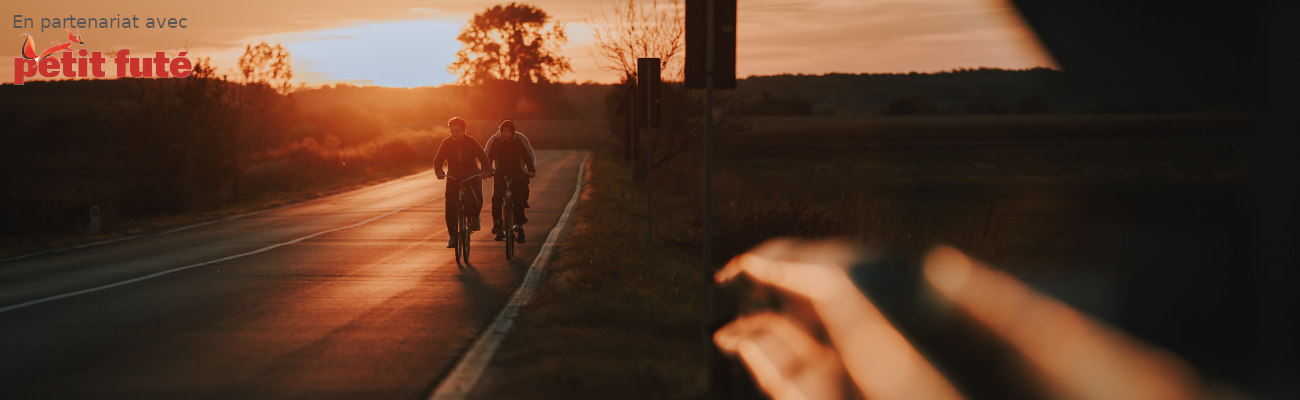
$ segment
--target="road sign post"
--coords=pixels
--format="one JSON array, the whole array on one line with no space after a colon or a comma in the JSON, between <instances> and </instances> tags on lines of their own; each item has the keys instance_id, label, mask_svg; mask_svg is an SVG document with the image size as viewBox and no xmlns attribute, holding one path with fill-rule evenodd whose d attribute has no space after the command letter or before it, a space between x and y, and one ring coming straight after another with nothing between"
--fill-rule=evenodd
<instances>
[{"instance_id":1,"label":"road sign post","mask_svg":"<svg viewBox=\"0 0 1300 400\"><path fill-rule=\"evenodd\" d=\"M636 140L634 119L635 97L635 81L629 76L627 82L622 98L618 107L615 112L615 116L622 117L623 121L623 135L624 153L625 161L630 163L635 161Z\"/></svg>"}]
</instances>

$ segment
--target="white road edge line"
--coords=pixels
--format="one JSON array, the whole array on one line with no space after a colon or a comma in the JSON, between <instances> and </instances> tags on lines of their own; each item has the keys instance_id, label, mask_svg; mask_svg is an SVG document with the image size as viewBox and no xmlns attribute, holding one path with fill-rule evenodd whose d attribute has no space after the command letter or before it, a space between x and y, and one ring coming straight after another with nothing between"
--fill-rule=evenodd
<instances>
[{"instance_id":1,"label":"white road edge line","mask_svg":"<svg viewBox=\"0 0 1300 400\"><path fill-rule=\"evenodd\" d=\"M332 232L361 226L408 209L430 203L443 197L441 195L425 201L390 211L354 224L330 229L246 252L166 270L130 279L109 284L28 301L7 306L0 308L0 314L7 312L62 299L109 289L163 276L177 272L214 264L264 252L277 248L299 242Z\"/></svg>"},{"instance_id":2,"label":"white road edge line","mask_svg":"<svg viewBox=\"0 0 1300 400\"><path fill-rule=\"evenodd\" d=\"M556 224L550 232L545 242L534 259L520 286L511 297L505 306L481 334L429 397L432 400L464 399L480 378L490 360L513 325L520 308L529 302L543 281L545 265L549 260L559 236L568 222L581 194L586 166L591 154L587 152L579 165L577 182L574 192Z\"/></svg>"},{"instance_id":3,"label":"white road edge line","mask_svg":"<svg viewBox=\"0 0 1300 400\"><path fill-rule=\"evenodd\" d=\"M408 178L412 178L432 172L431 168L429 171L419 172L390 180L374 185L349 191L342 192L321 198L312 199L299 203L286 204L269 208L206 221L180 227L165 231L132 235L100 241L18 255L7 258L0 259L0 263L15 261L31 257L79 249L107 244L147 236L161 236L183 231L214 223L228 221L280 208L284 206L292 206L305 204L317 200L351 192L385 186Z\"/></svg>"}]
</instances>

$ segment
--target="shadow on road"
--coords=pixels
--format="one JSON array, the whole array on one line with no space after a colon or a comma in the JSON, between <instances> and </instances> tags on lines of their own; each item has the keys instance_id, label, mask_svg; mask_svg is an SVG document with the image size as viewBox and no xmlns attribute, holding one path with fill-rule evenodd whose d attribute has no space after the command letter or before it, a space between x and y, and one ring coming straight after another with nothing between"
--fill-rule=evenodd
<instances>
[{"instance_id":1,"label":"shadow on road","mask_svg":"<svg viewBox=\"0 0 1300 400\"><path fill-rule=\"evenodd\" d=\"M498 299L504 298L508 295L502 291L487 284L484 280L479 270L470 263L467 262L462 264L455 278L463 285L467 299L471 308L476 312L486 313L491 314L500 308L501 304Z\"/></svg>"}]
</instances>

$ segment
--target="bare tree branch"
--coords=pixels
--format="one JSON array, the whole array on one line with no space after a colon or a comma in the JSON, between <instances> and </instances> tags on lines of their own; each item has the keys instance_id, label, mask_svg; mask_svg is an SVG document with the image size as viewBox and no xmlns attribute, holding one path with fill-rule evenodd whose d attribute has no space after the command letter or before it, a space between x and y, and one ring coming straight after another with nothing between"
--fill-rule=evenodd
<instances>
[{"instance_id":1,"label":"bare tree branch","mask_svg":"<svg viewBox=\"0 0 1300 400\"><path fill-rule=\"evenodd\" d=\"M618 4L611 10L601 9L599 14L588 17L585 22L592 27L595 44L593 52L597 65L603 69L618 73L623 77L636 75L636 58L661 58L661 73L670 81L679 81L683 79L684 39L684 10L678 0L663 2L659 0L627 0Z\"/></svg>"}]
</instances>

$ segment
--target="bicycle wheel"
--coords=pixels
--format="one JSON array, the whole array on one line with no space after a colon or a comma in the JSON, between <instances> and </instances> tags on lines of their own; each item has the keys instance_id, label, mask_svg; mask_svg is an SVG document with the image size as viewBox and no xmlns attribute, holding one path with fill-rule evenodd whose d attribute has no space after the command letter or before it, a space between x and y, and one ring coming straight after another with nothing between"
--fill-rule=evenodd
<instances>
[{"instance_id":1,"label":"bicycle wheel","mask_svg":"<svg viewBox=\"0 0 1300 400\"><path fill-rule=\"evenodd\" d=\"M503 231L505 234L505 254L507 259L513 259L515 238L514 223L514 211L512 198L512 194L508 191L504 197L503 202L504 224Z\"/></svg>"},{"instance_id":2,"label":"bicycle wheel","mask_svg":"<svg viewBox=\"0 0 1300 400\"><path fill-rule=\"evenodd\" d=\"M462 245L460 236L458 232L452 235L457 241L454 247L454 256L456 261L459 266L461 262L462 252ZM457 221L457 225L461 227L460 229L463 229L463 216L461 210L458 209L456 219Z\"/></svg>"},{"instance_id":3,"label":"bicycle wheel","mask_svg":"<svg viewBox=\"0 0 1300 400\"><path fill-rule=\"evenodd\" d=\"M470 247L470 231L468 228L468 219L467 214L462 205L461 216L459 223L459 232L458 245L462 247L461 256L465 263L469 263Z\"/></svg>"}]
</instances>

